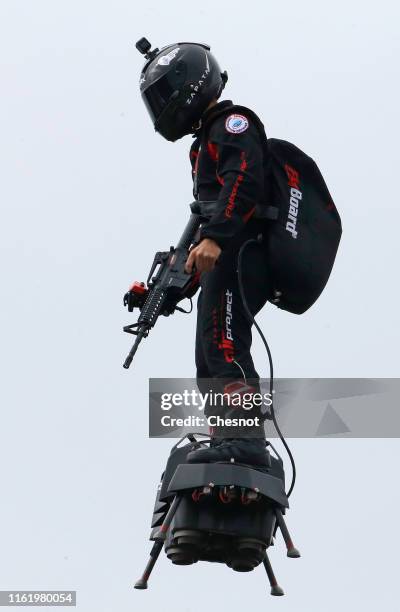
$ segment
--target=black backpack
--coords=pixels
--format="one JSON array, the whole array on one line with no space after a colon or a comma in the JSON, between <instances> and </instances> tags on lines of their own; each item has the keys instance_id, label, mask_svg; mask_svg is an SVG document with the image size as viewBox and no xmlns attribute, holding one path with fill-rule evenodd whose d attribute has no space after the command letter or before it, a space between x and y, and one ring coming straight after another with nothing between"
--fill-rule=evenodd
<instances>
[{"instance_id":1,"label":"black backpack","mask_svg":"<svg viewBox=\"0 0 400 612\"><path fill-rule=\"evenodd\" d=\"M280 308L296 314L302 314L312 306L323 290L328 280L334 263L342 232L341 219L323 178L314 160L294 145L286 141L273 138L267 138L263 124L256 114L246 107L233 105L212 116L212 121L219 115L231 112L244 114L251 117L260 131L265 152L265 187L267 198L268 217L275 219L268 222L267 241L267 263L273 282L274 296L270 301Z\"/></svg>"}]
</instances>

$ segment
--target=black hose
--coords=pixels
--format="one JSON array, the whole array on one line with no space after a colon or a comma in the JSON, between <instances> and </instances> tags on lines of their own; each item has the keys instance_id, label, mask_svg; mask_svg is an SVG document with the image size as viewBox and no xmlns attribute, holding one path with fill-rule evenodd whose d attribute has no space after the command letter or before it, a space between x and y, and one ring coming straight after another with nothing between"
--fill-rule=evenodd
<instances>
[{"instance_id":1,"label":"black hose","mask_svg":"<svg viewBox=\"0 0 400 612\"><path fill-rule=\"evenodd\" d=\"M292 469L292 481L286 495L289 499L295 485L296 479L296 467L293 455L281 431L277 421L273 403L273 386L274 376L272 356L268 343L261 329L255 319L249 308L245 297L242 273L242 263L243 253L247 246L252 243L260 244L262 238L260 239L249 239L240 247L238 258L238 281L240 294L246 314L257 330L267 351L270 371L270 386L271 406L270 406L272 421L280 439L285 448L290 460Z\"/></svg>"}]
</instances>

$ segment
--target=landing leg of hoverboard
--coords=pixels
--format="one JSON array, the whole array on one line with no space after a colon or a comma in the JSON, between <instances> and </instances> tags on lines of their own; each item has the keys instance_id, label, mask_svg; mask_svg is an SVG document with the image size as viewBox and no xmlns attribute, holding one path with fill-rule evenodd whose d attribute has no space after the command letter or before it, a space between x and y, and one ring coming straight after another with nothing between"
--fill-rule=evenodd
<instances>
[{"instance_id":1,"label":"landing leg of hoverboard","mask_svg":"<svg viewBox=\"0 0 400 612\"><path fill-rule=\"evenodd\" d=\"M148 580L158 558L164 545L167 533L182 498L175 497L160 528L155 537L154 543L150 553L150 558L148 562L141 578L135 583L134 588L143 590L148 588Z\"/></svg>"},{"instance_id":2,"label":"landing leg of hoverboard","mask_svg":"<svg viewBox=\"0 0 400 612\"><path fill-rule=\"evenodd\" d=\"M266 553L264 558L263 563L265 569L270 583L271 589L271 595L276 596L284 596L284 591L278 584L274 573L267 553Z\"/></svg>"},{"instance_id":3,"label":"landing leg of hoverboard","mask_svg":"<svg viewBox=\"0 0 400 612\"><path fill-rule=\"evenodd\" d=\"M281 511L279 508L275 508L275 513L279 527L281 531L286 545L287 551L287 556L291 558L298 558L301 556L299 550L295 548L293 542L291 538L285 522Z\"/></svg>"}]
</instances>

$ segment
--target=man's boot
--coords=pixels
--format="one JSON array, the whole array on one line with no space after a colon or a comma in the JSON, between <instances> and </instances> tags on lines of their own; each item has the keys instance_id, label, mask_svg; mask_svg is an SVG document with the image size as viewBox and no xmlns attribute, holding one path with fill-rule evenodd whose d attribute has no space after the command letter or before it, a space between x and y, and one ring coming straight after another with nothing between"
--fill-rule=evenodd
<instances>
[{"instance_id":1,"label":"man's boot","mask_svg":"<svg viewBox=\"0 0 400 612\"><path fill-rule=\"evenodd\" d=\"M266 450L266 442L265 438L226 438L219 441L216 439L211 443L209 448L204 448L192 451L188 454L187 459L189 463L211 463L224 461L229 462L233 458L235 462L246 464L265 467L269 466L269 456Z\"/></svg>"}]
</instances>

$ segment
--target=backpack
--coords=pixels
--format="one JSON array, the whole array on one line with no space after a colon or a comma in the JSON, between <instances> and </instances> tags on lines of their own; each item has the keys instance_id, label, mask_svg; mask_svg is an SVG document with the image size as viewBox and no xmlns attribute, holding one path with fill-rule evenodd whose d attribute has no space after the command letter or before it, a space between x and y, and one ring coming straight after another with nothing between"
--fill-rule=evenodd
<instances>
[{"instance_id":1,"label":"backpack","mask_svg":"<svg viewBox=\"0 0 400 612\"><path fill-rule=\"evenodd\" d=\"M265 153L265 191L267 198L265 209L269 211L265 216L269 219L266 232L267 244L267 264L273 281L274 293L270 301L280 308L295 314L302 314L312 306L323 291L332 270L342 233L341 219L320 171L314 160L290 142L274 138L267 138L263 124L254 112L243 106L233 105L213 115L210 122L221 114L238 112L251 117L260 132Z\"/></svg>"}]
</instances>

